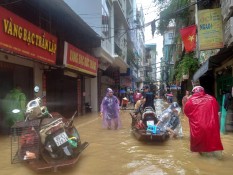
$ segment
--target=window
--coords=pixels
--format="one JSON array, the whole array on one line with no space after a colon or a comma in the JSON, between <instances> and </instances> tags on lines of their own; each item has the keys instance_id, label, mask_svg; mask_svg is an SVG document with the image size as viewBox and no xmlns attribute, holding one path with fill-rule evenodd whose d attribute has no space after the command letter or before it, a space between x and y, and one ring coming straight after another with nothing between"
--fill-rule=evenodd
<instances>
[{"instance_id":1,"label":"window","mask_svg":"<svg viewBox=\"0 0 233 175\"><path fill-rule=\"evenodd\" d=\"M171 41L173 38L173 33L168 33L168 37Z\"/></svg>"},{"instance_id":2,"label":"window","mask_svg":"<svg viewBox=\"0 0 233 175\"><path fill-rule=\"evenodd\" d=\"M110 9L110 5L108 1L109 0L102 0L102 33L107 37L111 36L110 35L110 17L109 13Z\"/></svg>"}]
</instances>

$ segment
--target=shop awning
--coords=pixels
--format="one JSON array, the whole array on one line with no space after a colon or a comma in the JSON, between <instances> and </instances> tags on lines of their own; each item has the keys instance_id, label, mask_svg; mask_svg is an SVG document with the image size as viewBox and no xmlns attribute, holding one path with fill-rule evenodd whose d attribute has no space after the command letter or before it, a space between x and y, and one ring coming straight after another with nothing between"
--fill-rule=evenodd
<instances>
[{"instance_id":1,"label":"shop awning","mask_svg":"<svg viewBox=\"0 0 233 175\"><path fill-rule=\"evenodd\" d=\"M198 80L201 76L207 72L209 68L209 60L207 60L195 73L193 76L193 80L194 82Z\"/></svg>"},{"instance_id":2,"label":"shop awning","mask_svg":"<svg viewBox=\"0 0 233 175\"><path fill-rule=\"evenodd\" d=\"M221 66L221 64L225 61L229 59L232 59L233 51L233 46L229 47L225 47L221 49L220 50L217 54L212 56L198 69L195 73L193 77L193 81L195 82L196 81L208 71L208 70Z\"/></svg>"}]
</instances>

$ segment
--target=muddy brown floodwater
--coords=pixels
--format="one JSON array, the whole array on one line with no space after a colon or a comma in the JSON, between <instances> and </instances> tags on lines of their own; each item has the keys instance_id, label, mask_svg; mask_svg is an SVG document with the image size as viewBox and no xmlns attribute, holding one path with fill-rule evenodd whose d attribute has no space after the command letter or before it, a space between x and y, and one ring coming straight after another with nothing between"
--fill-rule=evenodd
<instances>
[{"instance_id":1,"label":"muddy brown floodwater","mask_svg":"<svg viewBox=\"0 0 233 175\"><path fill-rule=\"evenodd\" d=\"M190 152L189 145L189 130L188 119L181 114L181 118L184 135L182 139L170 139L164 143L142 143L135 139L131 132L130 123L131 125L131 119L129 114L130 110L125 110L120 112L123 126L120 130L106 130L101 128L101 120L98 116L98 113L91 113L87 115L76 118L75 123L83 142L85 141L89 142L89 146L82 153L79 160L75 166L67 169L59 169L57 173L51 172L34 172L22 163L14 164L10 163L10 136L0 136L0 150L1 154L0 163L0 175L35 175L37 174L52 175L56 174L61 175L141 175L220 175L229 175L233 174L233 133L229 133L221 136L224 149L224 156L222 160L218 160L213 158L202 157L196 153ZM157 104L158 112L160 108L162 108L161 104Z\"/></svg>"}]
</instances>

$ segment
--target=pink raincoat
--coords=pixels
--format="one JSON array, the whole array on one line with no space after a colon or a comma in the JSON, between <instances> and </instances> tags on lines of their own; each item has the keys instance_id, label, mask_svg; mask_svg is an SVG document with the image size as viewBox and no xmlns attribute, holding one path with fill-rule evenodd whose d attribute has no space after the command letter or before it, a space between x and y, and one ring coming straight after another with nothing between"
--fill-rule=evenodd
<instances>
[{"instance_id":1,"label":"pink raincoat","mask_svg":"<svg viewBox=\"0 0 233 175\"><path fill-rule=\"evenodd\" d=\"M186 103L184 108L184 112L189 119L190 131L190 135L191 143L190 147L191 151L196 152L210 152L214 151L223 150L223 148L220 137L220 128L218 112L219 108L218 104L215 98L205 93L203 88L199 86L201 88L199 89L196 88L193 92L195 93L189 99Z\"/></svg>"}]
</instances>

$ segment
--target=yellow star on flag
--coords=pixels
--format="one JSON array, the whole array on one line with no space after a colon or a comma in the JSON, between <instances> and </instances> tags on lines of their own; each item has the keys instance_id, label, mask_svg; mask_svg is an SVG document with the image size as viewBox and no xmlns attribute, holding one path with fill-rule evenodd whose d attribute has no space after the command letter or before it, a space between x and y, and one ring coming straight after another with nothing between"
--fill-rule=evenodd
<instances>
[{"instance_id":1,"label":"yellow star on flag","mask_svg":"<svg viewBox=\"0 0 233 175\"><path fill-rule=\"evenodd\" d=\"M193 42L194 38L194 35L190 35L188 38L189 41L192 42Z\"/></svg>"}]
</instances>

